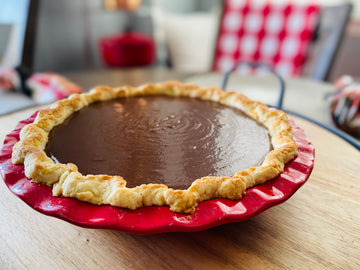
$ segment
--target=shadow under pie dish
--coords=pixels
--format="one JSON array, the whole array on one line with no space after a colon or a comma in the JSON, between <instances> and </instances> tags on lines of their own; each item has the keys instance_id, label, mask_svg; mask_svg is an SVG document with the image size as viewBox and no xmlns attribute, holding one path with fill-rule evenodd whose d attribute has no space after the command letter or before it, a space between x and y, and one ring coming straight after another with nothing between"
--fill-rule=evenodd
<instances>
[{"instance_id":1,"label":"shadow under pie dish","mask_svg":"<svg viewBox=\"0 0 360 270\"><path fill-rule=\"evenodd\" d=\"M226 92L216 88L202 88L195 85L188 85L177 82L153 83L134 88L127 86L118 88L98 87L85 94L77 94L53 104L50 108L42 110L37 114L34 122L26 126L21 130L19 142L14 145L12 159L14 164L24 164L25 176L40 184L53 185L53 195L72 197L95 204L105 204L132 209L154 205L169 205L174 212L192 213L199 202L215 198L240 199L248 188L265 182L277 176L283 171L285 164L297 156L297 147L293 139L293 131L285 113L272 109L261 103L253 101L238 93ZM71 150L66 153L65 148Z\"/></svg>"}]
</instances>

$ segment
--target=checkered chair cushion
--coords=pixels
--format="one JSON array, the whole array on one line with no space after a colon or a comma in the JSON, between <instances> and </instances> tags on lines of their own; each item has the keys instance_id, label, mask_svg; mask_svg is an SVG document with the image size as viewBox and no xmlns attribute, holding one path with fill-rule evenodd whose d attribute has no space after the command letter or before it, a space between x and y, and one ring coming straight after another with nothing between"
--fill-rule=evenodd
<instances>
[{"instance_id":1,"label":"checkered chair cushion","mask_svg":"<svg viewBox=\"0 0 360 270\"><path fill-rule=\"evenodd\" d=\"M306 59L307 54L317 23L320 11L319 5L312 1L300 0L296 1L286 0L278 1L264 0L225 0L224 9L221 19L218 38L216 44L215 54L213 66L213 70L224 72L230 70L237 62L260 62L269 65L282 75L287 77L300 75ZM238 72L245 73L253 72L249 69L242 69Z\"/></svg>"}]
</instances>

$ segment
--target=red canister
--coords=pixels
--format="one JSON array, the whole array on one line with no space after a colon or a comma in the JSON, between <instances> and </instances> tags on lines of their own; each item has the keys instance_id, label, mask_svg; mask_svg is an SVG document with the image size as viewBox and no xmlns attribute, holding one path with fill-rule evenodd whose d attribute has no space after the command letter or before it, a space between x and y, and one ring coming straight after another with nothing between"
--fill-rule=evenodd
<instances>
[{"instance_id":1,"label":"red canister","mask_svg":"<svg viewBox=\"0 0 360 270\"><path fill-rule=\"evenodd\" d=\"M128 32L126 33L118 34L102 38L99 43L100 52L103 60L106 65L113 67L125 67L140 66L149 65L153 63L155 59L155 43L153 38L143 33L137 32Z\"/></svg>"}]
</instances>

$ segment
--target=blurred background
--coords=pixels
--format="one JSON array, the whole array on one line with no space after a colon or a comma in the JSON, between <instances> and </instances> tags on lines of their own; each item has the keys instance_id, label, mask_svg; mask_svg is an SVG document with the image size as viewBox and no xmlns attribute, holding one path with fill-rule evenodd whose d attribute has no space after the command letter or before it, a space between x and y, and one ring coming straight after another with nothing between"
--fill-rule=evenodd
<instances>
[{"instance_id":1,"label":"blurred background","mask_svg":"<svg viewBox=\"0 0 360 270\"><path fill-rule=\"evenodd\" d=\"M30 106L49 103L75 93L86 91L99 84L115 86L126 84L135 85L172 79L193 83L203 86L216 86L241 92L252 98L273 106L286 109L330 126L334 125L360 139L360 0L135 0L0 0L0 91L0 114L4 115ZM280 74L286 81L286 95L279 95L278 81L272 76L256 76L266 74L265 70L238 63L261 63ZM221 84L224 74L232 70L240 76L232 76L230 85Z\"/></svg>"},{"instance_id":2,"label":"blurred background","mask_svg":"<svg viewBox=\"0 0 360 270\"><path fill-rule=\"evenodd\" d=\"M224 1L219 0L77 0L0 0L0 66L13 67L22 64L38 72L47 71L62 72L66 71L107 69L116 67L125 68L135 66L162 66L188 72L203 72L212 70L217 37L219 33L219 27L224 9ZM327 20L338 25L345 21L334 55L324 80L333 81L344 73L360 78L360 1L320 0L320 15L323 8L350 3L352 7L349 16L344 19L338 19L335 12ZM148 53L138 57L138 61L125 63L109 61L111 46L116 46L113 42L129 43L142 48L141 52L148 49ZM317 34L317 41L327 34L326 30ZM309 51L307 61L311 62L313 56ZM126 36L130 33L141 34L137 36ZM132 54L139 54L135 49ZM280 0L271 2L285 2ZM302 72L306 75L306 69ZM242 1L232 1L237 3Z\"/></svg>"}]
</instances>

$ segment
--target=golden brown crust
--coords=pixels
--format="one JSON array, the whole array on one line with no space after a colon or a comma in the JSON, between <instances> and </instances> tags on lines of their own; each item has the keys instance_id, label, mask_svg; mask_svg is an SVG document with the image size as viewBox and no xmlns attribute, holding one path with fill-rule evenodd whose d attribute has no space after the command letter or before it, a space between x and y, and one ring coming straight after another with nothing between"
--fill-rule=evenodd
<instances>
[{"instance_id":1,"label":"golden brown crust","mask_svg":"<svg viewBox=\"0 0 360 270\"><path fill-rule=\"evenodd\" d=\"M231 199L240 199L244 193L246 189L274 178L283 171L285 164L297 155L297 147L293 139L293 131L284 112L272 109L259 102L253 101L241 94L233 92L225 92L217 88L202 88L195 85L183 84L179 82L169 81L161 83L143 85L136 88L125 86L118 88L99 86L84 94L75 94L66 99L56 102L50 107L39 112L34 122L24 127L20 134L20 141L14 146L12 160L14 164L25 164L25 175L36 182L53 186L53 195L72 197L95 204L105 204L132 209L153 205L169 205L172 211L190 213L194 211L197 204L202 201L220 197ZM62 122L75 111L77 111L94 102L139 95L158 95L183 96L215 101L239 109L269 129L272 144L274 149L268 154L261 166L239 171L232 177L205 177L195 180L187 190L175 190L159 184L146 184L133 188L127 188L125 180L120 176L96 175L82 175L74 164L56 164L44 151L51 129Z\"/></svg>"}]
</instances>

